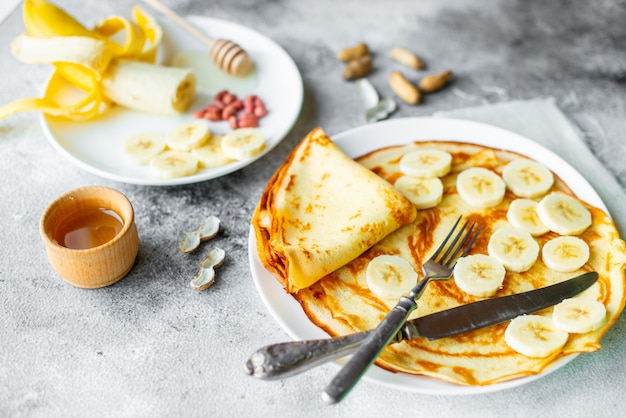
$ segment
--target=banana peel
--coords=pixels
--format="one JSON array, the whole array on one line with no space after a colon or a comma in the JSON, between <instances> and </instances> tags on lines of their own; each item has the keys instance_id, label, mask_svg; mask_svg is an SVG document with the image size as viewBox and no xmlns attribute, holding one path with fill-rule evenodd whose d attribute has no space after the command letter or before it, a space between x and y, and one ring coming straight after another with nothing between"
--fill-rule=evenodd
<instances>
[{"instance_id":1,"label":"banana peel","mask_svg":"<svg viewBox=\"0 0 626 418\"><path fill-rule=\"evenodd\" d=\"M133 21L117 15L99 21L92 30L87 28L64 10L45 0L25 0L23 6L23 17L26 34L19 35L12 45L12 52L18 60L28 63L49 63L55 68L49 82L47 91L42 98L21 99L0 107L0 120L19 112L36 110L48 115L77 121L94 119L100 116L111 106L111 102L105 96L100 82L111 63L118 59L134 60L155 63L158 48L163 36L162 29L155 20L137 5L132 10ZM63 83L68 83L84 91L84 96L74 103L68 104L60 104L52 98L50 92L57 90ZM112 38L120 39L119 32L124 34L122 42L117 42Z\"/></svg>"}]
</instances>

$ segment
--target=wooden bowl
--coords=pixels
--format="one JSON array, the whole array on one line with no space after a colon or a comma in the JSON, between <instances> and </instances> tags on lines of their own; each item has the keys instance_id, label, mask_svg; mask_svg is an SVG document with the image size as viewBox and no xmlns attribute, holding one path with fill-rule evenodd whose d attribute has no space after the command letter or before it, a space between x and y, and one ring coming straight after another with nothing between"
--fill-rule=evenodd
<instances>
[{"instance_id":1,"label":"wooden bowl","mask_svg":"<svg viewBox=\"0 0 626 418\"><path fill-rule=\"evenodd\" d=\"M133 265L138 251L139 241L132 204L122 193L108 187L89 186L70 191L60 196L45 209L40 222L40 231L49 261L56 272L69 283L80 288L98 288L110 285L118 281L128 273ZM116 228L107 230L109 235L96 241L89 241L95 246L78 247L60 239L64 232L75 219L82 219L90 213L110 212L116 220ZM86 229L77 227L78 231ZM94 221L89 225L96 226Z\"/></svg>"}]
</instances>

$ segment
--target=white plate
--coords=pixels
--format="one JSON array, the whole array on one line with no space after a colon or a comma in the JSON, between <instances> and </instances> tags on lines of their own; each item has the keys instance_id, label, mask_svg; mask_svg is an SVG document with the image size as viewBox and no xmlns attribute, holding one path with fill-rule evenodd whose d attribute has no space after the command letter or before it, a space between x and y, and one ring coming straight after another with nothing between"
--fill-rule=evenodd
<instances>
[{"instance_id":1,"label":"white plate","mask_svg":"<svg viewBox=\"0 0 626 418\"><path fill-rule=\"evenodd\" d=\"M203 169L194 175L172 179L161 179L154 176L148 166L141 166L126 160L123 154L123 142L133 134L148 131L165 133L182 123L193 120L192 112L203 107L210 102L211 96L200 92L187 114L176 116L162 116L115 107L99 119L88 122L72 122L56 120L42 116L41 121L44 132L55 149L73 163L88 171L100 176L121 182L145 185L176 185L200 182L228 174L244 167L266 154L284 138L299 116L303 98L303 88L301 76L293 60L278 44L257 32L239 25L216 19L191 17L189 21L215 39L221 37L234 41L246 50L256 65L256 80L248 84L253 90L239 93L235 89L246 83L235 84L233 91L241 96L254 93L263 99L269 112L260 122L260 128L267 140L267 146L263 152L251 159L236 162L219 168ZM169 63L175 52L190 50L207 51L205 47L189 35L173 24L162 22L164 37L160 53L163 63ZM61 100L75 94L74 89L68 85L53 94ZM229 132L226 122L211 123L209 128L220 133ZM215 91L221 90L223 86L217 85Z\"/></svg>"},{"instance_id":2,"label":"white plate","mask_svg":"<svg viewBox=\"0 0 626 418\"><path fill-rule=\"evenodd\" d=\"M528 156L544 164L564 180L579 197L589 203L606 211L605 205L589 183L572 167L557 155L535 142L506 130L479 123L452 119L436 118L407 118L386 121L349 130L337 135L331 135L331 139L349 156L354 158L383 147L404 144L421 140L454 140L514 151ZM249 260L255 285L264 303L274 318L289 335L296 340L328 338L327 334L310 321L297 301L285 291L276 279L262 265L257 254L254 232L251 227L249 237ZM364 377L373 382L397 389L424 394L449 395L462 395L492 392L514 387L531 382L563 366L577 355L570 355L555 362L541 374L487 386L465 386L448 383L432 378L401 373L392 373L375 366L371 367Z\"/></svg>"}]
</instances>

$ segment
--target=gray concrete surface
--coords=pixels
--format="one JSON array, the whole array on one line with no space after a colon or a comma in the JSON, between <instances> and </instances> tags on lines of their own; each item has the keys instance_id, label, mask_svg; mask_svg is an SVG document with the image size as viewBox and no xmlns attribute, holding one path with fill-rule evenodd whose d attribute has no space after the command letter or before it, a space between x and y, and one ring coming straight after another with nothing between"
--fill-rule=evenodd
<instances>
[{"instance_id":1,"label":"gray concrete surface","mask_svg":"<svg viewBox=\"0 0 626 418\"><path fill-rule=\"evenodd\" d=\"M384 97L392 94L386 80L393 66L385 57L391 47L405 44L421 54L431 72L452 68L456 76L453 84L416 106L402 105L394 117L421 116L458 108L550 96L580 130L590 150L625 188L626 76L626 1L465 1L340 1L164 0L180 14L217 17L251 27L276 41L293 57L304 79L305 97L301 114L294 128L268 156L241 170L217 180L176 187L146 187L118 183L92 175L69 163L46 141L36 113L24 113L0 122L0 204L2 239L0 250L0 416L290 416L429 416L433 417L620 416L626 384L624 318L604 337L601 351L582 355L561 369L530 384L500 392L460 397L411 394L363 381L341 405L325 406L318 395L337 370L329 364L284 381L264 382L251 379L242 372L243 361L260 346L289 339L267 311L255 289L248 265L247 242L250 216L268 179L299 140L317 124L332 135L362 124L362 108L352 87L343 81L335 52L363 40L376 52L375 70L370 79ZM135 268L119 283L100 290L82 290L66 284L49 267L37 227L43 208L58 195L73 188L91 184L109 186L124 192L135 205L141 245ZM225 249L228 257L215 284L208 292L193 292L187 284L201 254L184 257L176 249L181 233L209 214L216 214L224 227L214 243ZM50 68L20 64L10 54L8 44L24 29L19 9L0 25L0 103L39 94ZM59 4L88 25L112 14L129 14L135 0L92 1L58 0Z\"/></svg>"}]
</instances>

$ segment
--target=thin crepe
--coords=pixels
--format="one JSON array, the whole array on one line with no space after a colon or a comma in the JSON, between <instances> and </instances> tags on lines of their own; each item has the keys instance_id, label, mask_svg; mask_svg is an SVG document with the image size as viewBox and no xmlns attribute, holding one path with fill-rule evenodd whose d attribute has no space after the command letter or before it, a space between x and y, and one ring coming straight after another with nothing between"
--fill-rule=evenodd
<instances>
[{"instance_id":1,"label":"thin crepe","mask_svg":"<svg viewBox=\"0 0 626 418\"><path fill-rule=\"evenodd\" d=\"M308 287L357 257L396 229L413 221L417 211L411 202L386 181L346 156L328 137L321 128L316 128L303 139L269 181L252 218L259 257L265 267L275 275L289 293L294 293Z\"/></svg>"}]
</instances>

